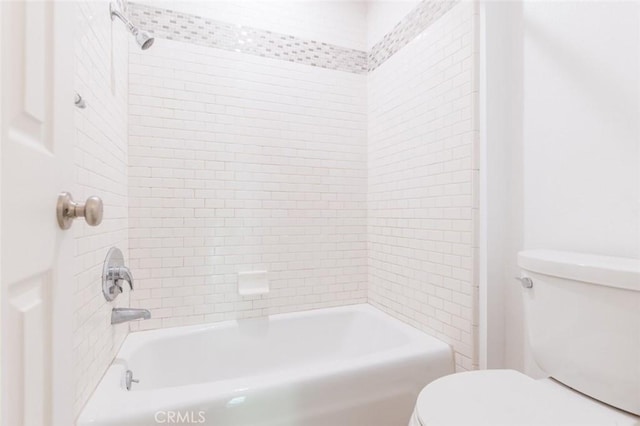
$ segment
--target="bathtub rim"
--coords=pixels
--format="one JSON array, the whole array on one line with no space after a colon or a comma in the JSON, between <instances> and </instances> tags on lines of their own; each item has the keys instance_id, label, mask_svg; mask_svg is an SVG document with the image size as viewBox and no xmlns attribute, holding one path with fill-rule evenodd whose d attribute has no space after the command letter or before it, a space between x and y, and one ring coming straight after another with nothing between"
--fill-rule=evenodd
<instances>
[{"instance_id":1,"label":"bathtub rim","mask_svg":"<svg viewBox=\"0 0 640 426\"><path fill-rule=\"evenodd\" d=\"M374 315L388 322L396 330L407 334L410 339L421 339L426 335L435 344L442 343L450 347L447 343L398 319L374 306L366 303L346 305L334 307L312 309L303 311L296 311L243 319L233 319L210 323L181 326L177 326L148 330L133 331L128 334L114 359L127 359L143 344L169 337L200 333L205 331L232 328L238 325L238 322L265 319L272 321L281 321L289 319L303 318L313 316L320 316L343 312L361 312Z\"/></svg>"}]
</instances>

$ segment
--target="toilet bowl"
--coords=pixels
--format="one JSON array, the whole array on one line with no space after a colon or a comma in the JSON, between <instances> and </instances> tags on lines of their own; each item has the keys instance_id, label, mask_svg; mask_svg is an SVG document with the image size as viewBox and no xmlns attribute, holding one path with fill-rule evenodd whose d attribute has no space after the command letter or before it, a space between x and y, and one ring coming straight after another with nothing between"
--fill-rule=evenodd
<instances>
[{"instance_id":1,"label":"toilet bowl","mask_svg":"<svg viewBox=\"0 0 640 426\"><path fill-rule=\"evenodd\" d=\"M602 403L567 387L551 379L535 380L519 372L512 370L485 370L453 374L440 378L424 388L418 398L409 426L479 425L504 426L528 425L535 426L560 426L564 425L587 426L613 425L620 426L640 426L640 417L628 413Z\"/></svg>"},{"instance_id":2,"label":"toilet bowl","mask_svg":"<svg viewBox=\"0 0 640 426\"><path fill-rule=\"evenodd\" d=\"M515 370L488 370L459 373L443 377L427 385L418 396L410 426L472 425L597 425L640 426L640 259L617 258L559 251L537 250L519 252L518 263L522 270L523 300L526 328L533 357L550 378L537 381Z\"/></svg>"}]
</instances>

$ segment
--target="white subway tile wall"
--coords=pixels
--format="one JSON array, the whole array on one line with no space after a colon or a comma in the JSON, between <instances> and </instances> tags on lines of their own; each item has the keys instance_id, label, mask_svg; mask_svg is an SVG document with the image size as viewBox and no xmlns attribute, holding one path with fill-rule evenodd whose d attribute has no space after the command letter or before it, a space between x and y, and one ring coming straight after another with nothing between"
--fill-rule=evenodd
<instances>
[{"instance_id":1,"label":"white subway tile wall","mask_svg":"<svg viewBox=\"0 0 640 426\"><path fill-rule=\"evenodd\" d=\"M477 162L474 157L477 150L478 130L475 118L477 93L475 70L475 23L477 18L473 2L461 2L368 75L368 300L375 306L451 344L454 349L457 370L468 370L477 367L475 306L477 299L477 279L474 273L477 245L475 219L477 212Z\"/></svg>"},{"instance_id":2,"label":"white subway tile wall","mask_svg":"<svg viewBox=\"0 0 640 426\"><path fill-rule=\"evenodd\" d=\"M457 4L459 0L441 0L437 1L422 1L415 7L389 32L378 42L371 48L368 54L368 70L373 71L408 43L414 39L429 26Z\"/></svg>"},{"instance_id":3,"label":"white subway tile wall","mask_svg":"<svg viewBox=\"0 0 640 426\"><path fill-rule=\"evenodd\" d=\"M152 309L153 319L133 324L131 329L147 329L272 314L280 312L367 302L366 202L366 76L161 39L148 51L130 48L129 143L129 184L130 262L137 278L137 288L132 294L132 306ZM237 273L267 269L271 293L257 296L237 296Z\"/></svg>"},{"instance_id":4,"label":"white subway tile wall","mask_svg":"<svg viewBox=\"0 0 640 426\"><path fill-rule=\"evenodd\" d=\"M116 353L128 331L128 325L110 326L110 317L112 306L128 306L128 294L121 295L115 304L106 302L101 292L101 277L103 261L110 247L117 246L127 255L128 241L127 124L128 56L128 34L119 22L112 23L109 17L109 3L105 1L82 1L77 3L76 35L74 48L76 60L75 89L86 101L87 109L77 109L74 116L76 131L75 147L76 185L68 189L79 202L91 195L99 195L104 201L104 220L99 227L90 227L82 220L75 221L71 229L75 239L74 285L75 289L73 308L75 382L76 386L75 412L78 413L92 392Z\"/></svg>"}]
</instances>

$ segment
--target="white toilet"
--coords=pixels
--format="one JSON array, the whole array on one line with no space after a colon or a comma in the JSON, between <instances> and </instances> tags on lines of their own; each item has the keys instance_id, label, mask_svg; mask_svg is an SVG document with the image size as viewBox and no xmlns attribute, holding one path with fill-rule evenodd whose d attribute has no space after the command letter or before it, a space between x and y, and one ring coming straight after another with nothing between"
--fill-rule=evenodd
<instances>
[{"instance_id":1,"label":"white toilet","mask_svg":"<svg viewBox=\"0 0 640 426\"><path fill-rule=\"evenodd\" d=\"M523 291L526 325L533 354L538 364L552 378L536 380L514 370L489 370L460 373L443 377L427 385L419 395L409 426L462 425L640 425L640 260L541 250L519 252L518 263L523 271Z\"/></svg>"}]
</instances>

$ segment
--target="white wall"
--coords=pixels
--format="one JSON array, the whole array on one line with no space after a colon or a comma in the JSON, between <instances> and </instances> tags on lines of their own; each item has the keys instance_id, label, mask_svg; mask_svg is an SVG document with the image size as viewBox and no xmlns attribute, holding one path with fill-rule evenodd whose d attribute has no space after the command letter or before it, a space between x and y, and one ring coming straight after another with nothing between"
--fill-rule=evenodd
<instances>
[{"instance_id":1,"label":"white wall","mask_svg":"<svg viewBox=\"0 0 640 426\"><path fill-rule=\"evenodd\" d=\"M130 225L131 265L139 282L132 296L132 305L152 309L153 319L132 325L143 329L273 314L280 312L366 302L366 76L159 39L149 51L130 49ZM271 288L269 295L244 297L237 296L237 272L268 269Z\"/></svg>"},{"instance_id":2,"label":"white wall","mask_svg":"<svg viewBox=\"0 0 640 426\"><path fill-rule=\"evenodd\" d=\"M482 368L502 368L506 366L524 370L522 355L510 355L516 345L505 346L505 335L522 334L521 301L519 295L520 288L514 279L519 273L516 261L517 252L523 247L523 200L522 177L523 160L522 155L522 4L518 2L483 2L481 13L481 85L480 90L482 151L480 204L481 208L481 241L480 308L481 312L480 363Z\"/></svg>"},{"instance_id":3,"label":"white wall","mask_svg":"<svg viewBox=\"0 0 640 426\"><path fill-rule=\"evenodd\" d=\"M366 2L357 0L353 1L293 0L286 1L276 0L192 1L170 0L165 1L151 0L144 0L139 2L157 7L180 11L225 22L288 34L307 39L317 40L327 43L360 50L366 50Z\"/></svg>"},{"instance_id":4,"label":"white wall","mask_svg":"<svg viewBox=\"0 0 640 426\"><path fill-rule=\"evenodd\" d=\"M76 59L75 89L86 101L87 109L77 109L75 115L76 138L75 145L76 184L71 192L79 203L91 195L99 195L104 203L104 219L99 227L90 227L82 220L75 221L71 230L75 238L74 286L75 294L73 303L74 339L74 366L76 388L75 411L77 415L112 360L128 331L128 325L110 326L111 309L115 306L128 306L128 295L121 295L115 303L106 303L101 291L101 278L103 262L110 247L117 246L127 255L128 240L127 133L127 90L128 82L127 57L129 37L122 23L110 21L108 1L79 2L74 50Z\"/></svg>"},{"instance_id":5,"label":"white wall","mask_svg":"<svg viewBox=\"0 0 640 426\"><path fill-rule=\"evenodd\" d=\"M474 302L478 285L474 272L476 255L475 218L478 206L475 188L477 180L475 100L477 95L475 82L474 3L464 2L457 5L368 76L368 205L369 299L372 304L452 345L456 353L456 366L459 371L475 368L474 343Z\"/></svg>"},{"instance_id":6,"label":"white wall","mask_svg":"<svg viewBox=\"0 0 640 426\"><path fill-rule=\"evenodd\" d=\"M497 27L488 25L486 31L493 32L492 39L513 39L522 44L522 55L517 62L502 56L509 87L520 84L522 97L500 93L498 86L488 87L488 98L493 96L494 116L488 115L488 127L496 130L498 137L488 138L488 169L493 171L493 178L488 179L488 201L499 199L507 211L520 212L510 219L505 214L497 217L504 220L501 233L489 230L486 241L505 250L488 266L493 269L500 262L503 273L495 272L489 285L496 289L495 280L501 280L504 315L504 366L521 369L534 375L540 374L528 351L524 329L519 287L511 278L515 270L515 255L518 249L545 248L589 252L615 256L640 257L639 177L640 161L639 103L640 13L638 3L608 2L528 2L519 7L511 5L512 18L523 25ZM496 182L507 181L512 199L499 196L505 187ZM506 123L520 123L519 133ZM501 107L505 114L498 116ZM508 151L497 154L504 147Z\"/></svg>"},{"instance_id":7,"label":"white wall","mask_svg":"<svg viewBox=\"0 0 640 426\"><path fill-rule=\"evenodd\" d=\"M640 85L638 26L639 22L638 3L563 3L558 4L526 3L524 7L524 85L523 126L525 163L524 174L524 235L526 248L547 248L573 250L617 256L640 257L640 242L638 238L640 197L638 153L640 137L638 116Z\"/></svg>"}]
</instances>

